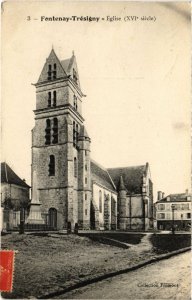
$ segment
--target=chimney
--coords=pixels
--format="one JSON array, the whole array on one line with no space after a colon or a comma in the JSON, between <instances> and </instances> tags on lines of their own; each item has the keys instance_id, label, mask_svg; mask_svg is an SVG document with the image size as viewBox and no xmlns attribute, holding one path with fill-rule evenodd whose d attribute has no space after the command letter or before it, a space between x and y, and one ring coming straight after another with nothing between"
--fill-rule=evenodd
<instances>
[{"instance_id":1,"label":"chimney","mask_svg":"<svg viewBox=\"0 0 192 300\"><path fill-rule=\"evenodd\" d=\"M162 192L162 198L164 198L165 194L166 193Z\"/></svg>"},{"instance_id":2,"label":"chimney","mask_svg":"<svg viewBox=\"0 0 192 300\"><path fill-rule=\"evenodd\" d=\"M24 182L27 182L25 181L27 180L23 179Z\"/></svg>"},{"instance_id":3,"label":"chimney","mask_svg":"<svg viewBox=\"0 0 192 300\"><path fill-rule=\"evenodd\" d=\"M160 191L158 191L157 194L157 199L158 201L162 199L163 198L162 195L163 193Z\"/></svg>"},{"instance_id":4,"label":"chimney","mask_svg":"<svg viewBox=\"0 0 192 300\"><path fill-rule=\"evenodd\" d=\"M185 193L188 194L188 189L187 190L186 188Z\"/></svg>"}]
</instances>

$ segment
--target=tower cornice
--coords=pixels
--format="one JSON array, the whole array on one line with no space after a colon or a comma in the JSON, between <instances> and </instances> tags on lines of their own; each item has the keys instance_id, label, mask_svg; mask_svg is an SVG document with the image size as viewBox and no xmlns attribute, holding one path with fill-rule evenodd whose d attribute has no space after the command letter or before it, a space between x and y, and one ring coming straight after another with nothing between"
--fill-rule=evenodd
<instances>
[{"instance_id":1,"label":"tower cornice","mask_svg":"<svg viewBox=\"0 0 192 300\"><path fill-rule=\"evenodd\" d=\"M58 115L59 112L59 115L72 113L77 117L75 118L79 119L82 123L84 120L84 118L75 110L74 109L72 105L68 103L68 104L63 105L54 107L52 108L46 108L35 110L34 109L35 116L38 116L34 119L42 118L46 118L50 116L50 112L51 113L53 117L54 116Z\"/></svg>"},{"instance_id":2,"label":"tower cornice","mask_svg":"<svg viewBox=\"0 0 192 300\"><path fill-rule=\"evenodd\" d=\"M31 84L37 88L46 86L46 87L55 83L59 83L67 81L70 82L70 83L77 91L81 97L86 97L86 96L81 90L74 82L70 77L72 76L69 75L65 77L58 78L55 80L47 80L43 82L42 82L33 83Z\"/></svg>"}]
</instances>

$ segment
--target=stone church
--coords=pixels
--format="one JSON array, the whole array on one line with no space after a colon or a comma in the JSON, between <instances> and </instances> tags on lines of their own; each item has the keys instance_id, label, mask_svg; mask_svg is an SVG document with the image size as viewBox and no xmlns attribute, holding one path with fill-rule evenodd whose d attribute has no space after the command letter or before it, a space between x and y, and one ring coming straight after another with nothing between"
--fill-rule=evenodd
<instances>
[{"instance_id":1,"label":"stone church","mask_svg":"<svg viewBox=\"0 0 192 300\"><path fill-rule=\"evenodd\" d=\"M106 169L91 159L90 150L91 140L84 125L84 120L82 114L82 103L84 95L81 89L76 60L74 53L70 59L59 60L53 48L45 63L36 85L36 93L35 126L32 131L32 197L30 214L27 223L46 224L57 230L66 228L70 224L73 230L76 222L81 229L130 230L134 229L145 230L151 228L153 223L153 191L150 171L148 162L141 166L121 168L114 168Z\"/></svg>"}]
</instances>

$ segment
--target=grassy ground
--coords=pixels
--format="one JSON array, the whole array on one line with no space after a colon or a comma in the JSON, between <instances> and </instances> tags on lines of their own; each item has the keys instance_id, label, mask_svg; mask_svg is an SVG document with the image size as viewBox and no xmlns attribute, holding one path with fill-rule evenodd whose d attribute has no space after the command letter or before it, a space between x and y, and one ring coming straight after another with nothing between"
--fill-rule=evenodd
<instances>
[{"instance_id":1,"label":"grassy ground","mask_svg":"<svg viewBox=\"0 0 192 300\"><path fill-rule=\"evenodd\" d=\"M133 245L127 249L120 248L113 245L109 242L109 245L101 243L93 238L92 235L90 239L88 236L62 235L53 234L49 236L47 234L27 235L21 235L14 233L2 237L2 249L13 249L19 251L16 254L14 284L12 293L1 293L4 298L20 298L38 297L56 291L58 291L79 281L99 275L108 272L119 270L129 266L133 266L139 262L147 260L158 255L154 251L154 245L150 240L151 236L142 234L117 234L105 234L112 239L119 237L120 242L126 242Z\"/></svg>"},{"instance_id":2,"label":"grassy ground","mask_svg":"<svg viewBox=\"0 0 192 300\"><path fill-rule=\"evenodd\" d=\"M80 233L79 235L81 236L88 237L92 240L94 241L98 241L101 243L109 243L110 238L111 240L111 245L113 245L113 240L116 240L123 243L131 244L135 245L140 243L142 238L146 235L145 234L137 233L132 234L120 232L99 232L95 233Z\"/></svg>"},{"instance_id":3,"label":"grassy ground","mask_svg":"<svg viewBox=\"0 0 192 300\"><path fill-rule=\"evenodd\" d=\"M174 234L176 235L170 234L154 234L150 236L150 239L149 239L153 247L152 251L158 254L165 253L166 253L183 248L187 247L191 245L191 235L189 234Z\"/></svg>"}]
</instances>

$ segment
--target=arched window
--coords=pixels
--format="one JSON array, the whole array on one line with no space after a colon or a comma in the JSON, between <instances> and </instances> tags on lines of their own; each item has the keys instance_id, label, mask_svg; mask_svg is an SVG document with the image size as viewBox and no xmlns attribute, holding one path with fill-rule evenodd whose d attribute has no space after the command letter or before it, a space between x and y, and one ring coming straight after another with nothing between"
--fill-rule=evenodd
<instances>
[{"instance_id":1,"label":"arched window","mask_svg":"<svg viewBox=\"0 0 192 300\"><path fill-rule=\"evenodd\" d=\"M51 127L51 123L50 119L47 119L46 121L46 125L49 129Z\"/></svg>"},{"instance_id":2,"label":"arched window","mask_svg":"<svg viewBox=\"0 0 192 300\"><path fill-rule=\"evenodd\" d=\"M78 124L76 124L76 145L78 141L79 132L78 131Z\"/></svg>"},{"instance_id":3,"label":"arched window","mask_svg":"<svg viewBox=\"0 0 192 300\"><path fill-rule=\"evenodd\" d=\"M76 146L76 134L75 127L75 123L73 120L73 146Z\"/></svg>"},{"instance_id":4,"label":"arched window","mask_svg":"<svg viewBox=\"0 0 192 300\"><path fill-rule=\"evenodd\" d=\"M58 143L58 120L59 119L55 118L53 120L53 141L51 141L55 144Z\"/></svg>"},{"instance_id":5,"label":"arched window","mask_svg":"<svg viewBox=\"0 0 192 300\"><path fill-rule=\"evenodd\" d=\"M49 162L49 176L55 176L55 159L54 155L50 155Z\"/></svg>"},{"instance_id":6,"label":"arched window","mask_svg":"<svg viewBox=\"0 0 192 300\"><path fill-rule=\"evenodd\" d=\"M77 177L77 160L75 156L74 161L74 177Z\"/></svg>"},{"instance_id":7,"label":"arched window","mask_svg":"<svg viewBox=\"0 0 192 300\"><path fill-rule=\"evenodd\" d=\"M87 184L87 177L85 177L85 184Z\"/></svg>"},{"instance_id":8,"label":"arched window","mask_svg":"<svg viewBox=\"0 0 192 300\"><path fill-rule=\"evenodd\" d=\"M48 68L48 80L51 80L52 72L52 67L49 63Z\"/></svg>"},{"instance_id":9,"label":"arched window","mask_svg":"<svg viewBox=\"0 0 192 300\"><path fill-rule=\"evenodd\" d=\"M77 148L78 137L79 135L79 128L78 124L75 123L75 121L73 121L73 146Z\"/></svg>"},{"instance_id":10,"label":"arched window","mask_svg":"<svg viewBox=\"0 0 192 300\"><path fill-rule=\"evenodd\" d=\"M73 99L73 103L75 109L76 106L76 96L74 94Z\"/></svg>"},{"instance_id":11,"label":"arched window","mask_svg":"<svg viewBox=\"0 0 192 300\"><path fill-rule=\"evenodd\" d=\"M48 92L48 107L51 107L51 92Z\"/></svg>"},{"instance_id":12,"label":"arched window","mask_svg":"<svg viewBox=\"0 0 192 300\"><path fill-rule=\"evenodd\" d=\"M55 108L57 99L57 95L56 91L53 91L53 105Z\"/></svg>"},{"instance_id":13,"label":"arched window","mask_svg":"<svg viewBox=\"0 0 192 300\"><path fill-rule=\"evenodd\" d=\"M102 213L102 192L100 189L99 194L99 212Z\"/></svg>"},{"instance_id":14,"label":"arched window","mask_svg":"<svg viewBox=\"0 0 192 300\"><path fill-rule=\"evenodd\" d=\"M87 163L85 166L85 170L87 171Z\"/></svg>"},{"instance_id":15,"label":"arched window","mask_svg":"<svg viewBox=\"0 0 192 300\"><path fill-rule=\"evenodd\" d=\"M45 144L47 145L51 143L51 123L50 119L47 119L46 122L45 137Z\"/></svg>"},{"instance_id":16,"label":"arched window","mask_svg":"<svg viewBox=\"0 0 192 300\"><path fill-rule=\"evenodd\" d=\"M76 111L77 109L77 96L74 95L73 98L73 105Z\"/></svg>"},{"instance_id":17,"label":"arched window","mask_svg":"<svg viewBox=\"0 0 192 300\"><path fill-rule=\"evenodd\" d=\"M57 77L57 66L55 62L54 64L54 68L53 75L53 79L56 79Z\"/></svg>"}]
</instances>

